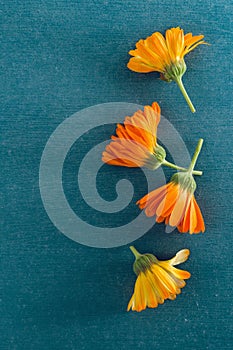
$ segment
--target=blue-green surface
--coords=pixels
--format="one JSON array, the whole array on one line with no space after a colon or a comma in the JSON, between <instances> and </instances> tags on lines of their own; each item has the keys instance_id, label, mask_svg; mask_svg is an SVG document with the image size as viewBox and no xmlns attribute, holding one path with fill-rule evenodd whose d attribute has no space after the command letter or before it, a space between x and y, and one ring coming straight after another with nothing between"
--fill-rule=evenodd
<instances>
[{"instance_id":1,"label":"blue-green surface","mask_svg":"<svg viewBox=\"0 0 233 350\"><path fill-rule=\"evenodd\" d=\"M18 350L103 349L232 349L232 137L232 35L231 21L232 7L229 1L150 1L136 0L120 1L82 0L32 1L1 1L1 155L3 213L1 221L1 336L0 349ZM61 234L49 220L41 200L38 181L40 159L47 140L56 127L70 115L92 105L114 101L147 104L155 100L160 102L163 114L178 129L191 153L199 137L206 139L197 167L204 170L204 175L198 179L197 198L205 217L206 231L204 235L182 235L175 232L165 235L163 223L155 226L134 244L140 251L154 253L160 258L170 258L176 251L185 247L191 250L190 260L182 266L193 274L177 301L168 301L153 311L149 309L139 314L125 311L135 280L132 270L133 257L127 246L110 249L98 249L80 245ZM175 84L167 84L157 79L156 74L142 75L130 72L126 67L128 52L139 38L178 25L195 34L203 33L211 46L200 46L187 57L188 70L183 80L197 109L196 115L190 112ZM75 208L79 196L73 176L83 153L99 140L108 138L114 128L107 127L95 130L77 143L77 158L73 152L65 174L67 196ZM137 198L144 194L146 186L139 171L121 169L122 177L133 177ZM102 180L98 189L106 199L112 200L116 184ZM94 215L84 203L78 206L80 215L99 224L102 216ZM115 216L109 223L105 216L106 225L121 224L122 218ZM120 173L111 168L110 175L117 180Z\"/></svg>"}]
</instances>

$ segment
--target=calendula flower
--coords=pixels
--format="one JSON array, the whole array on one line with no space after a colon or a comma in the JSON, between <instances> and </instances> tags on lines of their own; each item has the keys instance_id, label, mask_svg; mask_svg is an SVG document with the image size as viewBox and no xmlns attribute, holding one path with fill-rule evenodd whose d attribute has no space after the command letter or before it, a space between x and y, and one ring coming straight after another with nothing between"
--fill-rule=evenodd
<instances>
[{"instance_id":1,"label":"calendula flower","mask_svg":"<svg viewBox=\"0 0 233 350\"><path fill-rule=\"evenodd\" d=\"M144 166L150 169L155 169L159 167L165 158L166 154L165 150L157 144L157 129L160 119L160 106L155 102L150 106L145 106L143 111L139 110L131 117L127 116L124 121L123 125L117 124L116 135L111 137L113 141L108 145L107 145L102 158L103 162L113 165L131 167L140 167Z\"/></svg>"},{"instance_id":2,"label":"calendula flower","mask_svg":"<svg viewBox=\"0 0 233 350\"><path fill-rule=\"evenodd\" d=\"M130 248L136 259L133 266L134 271L137 276L137 279L135 285L134 292L128 304L127 312L131 309L139 312L143 310L147 307L152 308L156 308L159 304L163 304L166 299L174 300L177 294L181 294L181 290L186 284L184 280L190 278L191 274L187 271L181 270L174 267L174 266L186 261L190 253L189 249L184 249L178 252L172 259L165 261L159 261L153 254L140 254L132 245Z\"/></svg>"},{"instance_id":3,"label":"calendula flower","mask_svg":"<svg viewBox=\"0 0 233 350\"><path fill-rule=\"evenodd\" d=\"M178 231L183 233L188 232L191 234L205 231L205 227L203 217L199 207L194 196L196 185L195 181L192 175L192 170L196 162L197 158L202 146L203 140L200 139L188 171L183 173L177 173L172 176L171 182L149 193L137 202L140 208L145 210L145 214L149 217L156 216L156 221L161 222L165 221L165 224L173 227L177 227Z\"/></svg>"},{"instance_id":4,"label":"calendula flower","mask_svg":"<svg viewBox=\"0 0 233 350\"><path fill-rule=\"evenodd\" d=\"M164 165L182 171L186 171L186 169L171 163L166 160L166 152L163 147L157 143L157 129L160 119L160 107L157 102L153 102L151 106L145 106L143 111L141 110L136 111L132 117L127 116L124 121L123 125L119 124L117 125L116 134L118 136L111 136L112 142L108 145L103 153L102 157L102 161L111 165L131 167L146 167L152 170L156 169L163 164ZM200 175L203 173L199 171L193 170L193 174Z\"/></svg>"},{"instance_id":5,"label":"calendula flower","mask_svg":"<svg viewBox=\"0 0 233 350\"><path fill-rule=\"evenodd\" d=\"M141 73L146 73L155 71L160 72L162 80L169 82L173 80L177 83L192 112L196 111L182 83L182 77L186 70L186 65L184 60L184 56L201 44L207 44L202 40L205 36L201 35L193 36L191 32L184 35L183 29L177 28L168 29L166 32L165 37L159 32L155 32L144 40L139 40L136 44L136 49L129 51L129 54L133 56L129 61L128 65L127 65L130 70Z\"/></svg>"}]
</instances>

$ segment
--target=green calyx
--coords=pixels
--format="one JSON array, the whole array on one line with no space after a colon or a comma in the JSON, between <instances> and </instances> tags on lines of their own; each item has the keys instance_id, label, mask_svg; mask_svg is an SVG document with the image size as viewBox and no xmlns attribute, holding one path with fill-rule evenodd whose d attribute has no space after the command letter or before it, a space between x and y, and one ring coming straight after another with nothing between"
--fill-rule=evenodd
<instances>
[{"instance_id":1,"label":"green calyx","mask_svg":"<svg viewBox=\"0 0 233 350\"><path fill-rule=\"evenodd\" d=\"M164 161L166 157L166 153L165 149L157 144L155 150L154 148L153 154L149 154L151 155L146 159L145 164L145 166L151 170L155 170L161 166Z\"/></svg>"},{"instance_id":2,"label":"green calyx","mask_svg":"<svg viewBox=\"0 0 233 350\"><path fill-rule=\"evenodd\" d=\"M166 157L166 153L165 149L161 146L160 147L157 143L155 150L154 151L154 155L159 162L162 163L164 162L162 161L164 161Z\"/></svg>"},{"instance_id":3,"label":"green calyx","mask_svg":"<svg viewBox=\"0 0 233 350\"><path fill-rule=\"evenodd\" d=\"M180 59L165 68L165 72L162 74L161 79L167 81L167 82L176 81L182 77L186 70L186 65L184 59Z\"/></svg>"},{"instance_id":4,"label":"green calyx","mask_svg":"<svg viewBox=\"0 0 233 350\"><path fill-rule=\"evenodd\" d=\"M158 262L157 258L154 255L150 254L141 254L132 246L130 246L130 248L133 253L135 257L135 261L133 265L133 269L136 275L139 275L139 273L144 272L149 269L154 264Z\"/></svg>"},{"instance_id":5,"label":"green calyx","mask_svg":"<svg viewBox=\"0 0 233 350\"><path fill-rule=\"evenodd\" d=\"M166 81L168 82L175 81L179 87L192 113L196 112L195 111L195 108L192 103L184 86L182 81L182 77L184 74L186 70L186 65L184 59L177 59L177 60L168 66L166 66L165 70L161 75L161 79Z\"/></svg>"},{"instance_id":6,"label":"green calyx","mask_svg":"<svg viewBox=\"0 0 233 350\"><path fill-rule=\"evenodd\" d=\"M182 189L186 190L190 193L192 194L195 192L196 188L196 183L192 175L193 173L194 175L194 168L203 145L203 139L199 139L193 156L190 164L186 172L179 172L173 175L171 179L172 182L179 185Z\"/></svg>"},{"instance_id":7,"label":"green calyx","mask_svg":"<svg viewBox=\"0 0 233 350\"><path fill-rule=\"evenodd\" d=\"M185 172L181 173L180 171L172 176L171 181L176 184L179 184L182 189L186 190L191 194L193 194L195 192L196 188L196 183L191 173L189 172Z\"/></svg>"}]
</instances>

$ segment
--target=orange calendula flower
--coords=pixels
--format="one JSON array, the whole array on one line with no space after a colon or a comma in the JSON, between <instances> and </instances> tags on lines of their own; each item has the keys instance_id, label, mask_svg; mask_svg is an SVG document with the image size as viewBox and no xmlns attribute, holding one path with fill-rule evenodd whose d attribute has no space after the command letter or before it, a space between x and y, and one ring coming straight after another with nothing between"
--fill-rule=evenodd
<instances>
[{"instance_id":1,"label":"orange calendula flower","mask_svg":"<svg viewBox=\"0 0 233 350\"><path fill-rule=\"evenodd\" d=\"M184 249L178 252L172 259L165 261L159 261L153 254L140 254L132 245L130 248L136 259L133 266L134 271L138 277L135 284L134 292L128 304L127 312L131 309L139 312L143 310L147 307L152 308L156 308L159 304L163 304L166 299L174 300L177 295L181 293L181 290L186 284L184 280L190 278L191 274L187 271L181 270L174 267L174 266L186 261L188 259L190 252L188 249Z\"/></svg>"},{"instance_id":2,"label":"orange calendula flower","mask_svg":"<svg viewBox=\"0 0 233 350\"><path fill-rule=\"evenodd\" d=\"M174 174L171 179L171 182L149 193L137 202L140 208L145 210L145 214L149 217L156 216L156 221L161 222L165 221L165 224L173 227L177 227L178 231L183 233L188 232L191 234L205 231L204 221L199 207L194 196L194 192L196 188L196 184L192 174L192 170L196 162L199 153L202 146L203 140L200 138L197 148L190 166L187 172Z\"/></svg>"},{"instance_id":3,"label":"orange calendula flower","mask_svg":"<svg viewBox=\"0 0 233 350\"><path fill-rule=\"evenodd\" d=\"M108 145L107 145L102 157L103 162L113 165L131 167L142 167L144 166L150 169L155 169L160 166L165 158L166 154L165 150L157 144L157 140L156 136L157 132L157 127L160 120L160 106L155 102L150 106L145 106L143 111L139 110L131 117L127 116L124 121L123 125L117 124L116 135L111 137L113 141Z\"/></svg>"},{"instance_id":4,"label":"orange calendula flower","mask_svg":"<svg viewBox=\"0 0 233 350\"><path fill-rule=\"evenodd\" d=\"M157 142L157 128L160 121L160 108L157 102L153 102L151 106L145 106L143 111L141 110L136 111L132 117L127 116L124 121L123 125L119 124L117 125L116 134L118 136L111 136L112 141L106 148L102 155L103 162L112 165L130 167L146 167L152 170L154 170L163 165L182 171L187 171L187 169L171 163L166 160L166 151ZM202 175L202 172L194 169L191 174Z\"/></svg>"},{"instance_id":5,"label":"orange calendula flower","mask_svg":"<svg viewBox=\"0 0 233 350\"><path fill-rule=\"evenodd\" d=\"M165 38L160 32L155 32L144 40L139 40L136 44L136 49L129 51L129 54L133 56L129 61L128 65L127 65L130 70L141 73L146 73L155 71L160 72L162 79L168 82L173 80L177 83L189 106L192 112L196 111L182 83L182 77L186 70L186 65L184 60L184 56L201 44L207 44L202 40L205 36L201 35L193 36L191 32L184 35L183 29L178 27L169 29L166 31Z\"/></svg>"}]
</instances>

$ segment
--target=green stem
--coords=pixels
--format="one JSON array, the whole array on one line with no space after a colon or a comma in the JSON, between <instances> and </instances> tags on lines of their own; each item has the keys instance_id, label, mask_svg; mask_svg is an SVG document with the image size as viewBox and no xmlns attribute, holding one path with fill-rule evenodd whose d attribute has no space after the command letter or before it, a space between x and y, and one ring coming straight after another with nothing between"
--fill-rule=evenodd
<instances>
[{"instance_id":1,"label":"green stem","mask_svg":"<svg viewBox=\"0 0 233 350\"><path fill-rule=\"evenodd\" d=\"M188 171L188 169L181 167L169 162L165 159L162 164L171 168L182 171ZM201 176L202 175L202 171L194 170L192 172L193 175L197 175Z\"/></svg>"},{"instance_id":2,"label":"green stem","mask_svg":"<svg viewBox=\"0 0 233 350\"><path fill-rule=\"evenodd\" d=\"M198 143L195 150L192 160L188 169L188 172L191 173L192 173L194 168L200 152L203 144L203 139L199 139Z\"/></svg>"},{"instance_id":3,"label":"green stem","mask_svg":"<svg viewBox=\"0 0 233 350\"><path fill-rule=\"evenodd\" d=\"M190 108L193 114L196 111L195 108L192 103L189 97L183 84L182 79L181 77L177 77L175 80L181 91L186 101Z\"/></svg>"},{"instance_id":4,"label":"green stem","mask_svg":"<svg viewBox=\"0 0 233 350\"><path fill-rule=\"evenodd\" d=\"M139 253L134 246L130 246L130 249L134 255L136 260L143 255Z\"/></svg>"}]
</instances>

